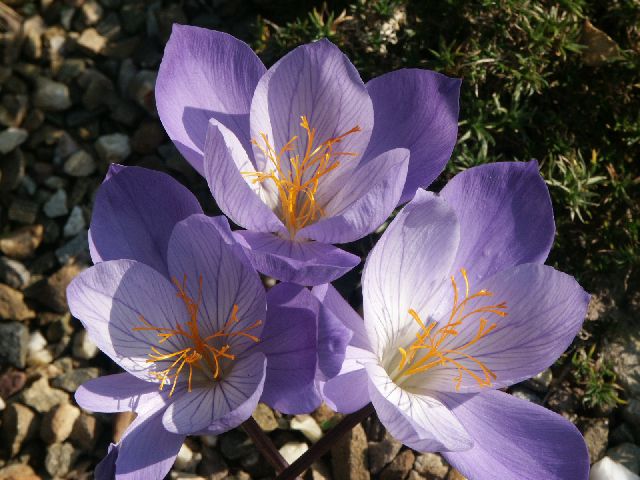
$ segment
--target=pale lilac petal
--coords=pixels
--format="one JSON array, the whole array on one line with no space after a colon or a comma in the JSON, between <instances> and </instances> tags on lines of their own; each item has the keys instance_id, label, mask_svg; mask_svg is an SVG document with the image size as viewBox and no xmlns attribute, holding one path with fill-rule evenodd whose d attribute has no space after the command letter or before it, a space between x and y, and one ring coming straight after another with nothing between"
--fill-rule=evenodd
<instances>
[{"instance_id":1,"label":"pale lilac petal","mask_svg":"<svg viewBox=\"0 0 640 480\"><path fill-rule=\"evenodd\" d=\"M127 373L121 373L95 378L84 383L75 391L75 400L82 408L92 412L101 412L108 413L130 411L140 412L150 402L154 403L159 396L163 396L157 383L145 381Z\"/></svg>"},{"instance_id":2,"label":"pale lilac petal","mask_svg":"<svg viewBox=\"0 0 640 480\"><path fill-rule=\"evenodd\" d=\"M369 379L369 394L379 419L392 436L411 448L422 452L439 451L455 451L466 450L472 447L473 441L461 423L441 401L431 395L410 393L397 386L389 377L382 367L373 363L368 363L366 369Z\"/></svg>"},{"instance_id":3,"label":"pale lilac petal","mask_svg":"<svg viewBox=\"0 0 640 480\"><path fill-rule=\"evenodd\" d=\"M415 197L395 218L372 250L365 265L362 283L365 327L374 352L382 357L387 347L395 345L397 339L405 336L407 328L415 325L408 312L412 308L425 319L438 313L443 297L441 293L454 258L459 239L459 226L455 214L447 204L432 193L420 190Z\"/></svg>"},{"instance_id":4,"label":"pale lilac petal","mask_svg":"<svg viewBox=\"0 0 640 480\"><path fill-rule=\"evenodd\" d=\"M244 228L256 231L272 232L286 230L283 224L266 204L268 192L263 188L261 183L253 183L250 176L243 177L243 173L255 173L255 169L239 140L232 132L214 119L210 121L204 152L204 173L212 193L220 209L235 223Z\"/></svg>"},{"instance_id":5,"label":"pale lilac petal","mask_svg":"<svg viewBox=\"0 0 640 480\"><path fill-rule=\"evenodd\" d=\"M465 319L456 329L459 334L447 336L440 346L440 351L452 351L446 355L482 379L486 378L480 364L484 365L496 375L497 379L491 379L491 388L502 388L533 376L549 367L565 351L581 328L589 301L589 296L572 277L545 265L533 264L524 264L500 273L481 282L472 292L482 289L494 293L468 302L464 312L468 314L482 307L487 307L505 301L507 305L507 317L502 317L489 313L474 314ZM458 376L458 367L452 363L446 363L410 377L408 384L439 391L464 392L477 392L484 388L469 374L465 373L459 386L453 378ZM496 327L474 343L482 317L487 319L487 327L495 322Z\"/></svg>"},{"instance_id":6,"label":"pale lilac petal","mask_svg":"<svg viewBox=\"0 0 640 480\"><path fill-rule=\"evenodd\" d=\"M261 396L265 379L266 357L259 351L246 356L238 357L232 361L231 369L225 373L223 379L203 387L195 388L190 392L185 392L169 405L163 416L162 423L169 432L187 434L206 431L215 435L231 430L247 420L257 405Z\"/></svg>"},{"instance_id":7,"label":"pale lilac petal","mask_svg":"<svg viewBox=\"0 0 640 480\"><path fill-rule=\"evenodd\" d=\"M266 313L266 299L263 285L240 246L235 243L226 219L222 217L208 217L204 215L194 215L176 225L169 243L169 270L174 280L179 282L192 299L202 298L198 314L198 324L204 338L221 330L231 319L233 311L237 306L237 321L227 328L227 334L244 330L259 322L264 322ZM240 353L255 342L244 336L238 335L227 339L233 354ZM262 324L251 329L251 335L259 337L262 329Z\"/></svg>"},{"instance_id":8,"label":"pale lilac petal","mask_svg":"<svg viewBox=\"0 0 640 480\"><path fill-rule=\"evenodd\" d=\"M163 409L148 415L139 415L128 428L117 447L116 472L115 480L138 480L161 479L168 473L185 439L185 435L177 435L169 432L163 427L162 420Z\"/></svg>"},{"instance_id":9,"label":"pale lilac petal","mask_svg":"<svg viewBox=\"0 0 640 480\"><path fill-rule=\"evenodd\" d=\"M428 70L410 69L402 69L382 75L368 82L366 86L374 105L375 119L374 128L369 146L365 155L367 160L391 148L402 147L409 149L411 154L406 184L400 201L405 202L412 198L418 188L425 188L441 173L449 159L457 139L460 81Z\"/></svg>"},{"instance_id":10,"label":"pale lilac petal","mask_svg":"<svg viewBox=\"0 0 640 480\"><path fill-rule=\"evenodd\" d=\"M147 264L161 273L167 273L166 260L168 241L175 224L192 214L202 213L200 205L191 192L167 174L138 167L121 167L115 169L112 165L110 177L102 183L96 196L91 223L92 258L95 262L122 259L131 259Z\"/></svg>"},{"instance_id":11,"label":"pale lilac petal","mask_svg":"<svg viewBox=\"0 0 640 480\"><path fill-rule=\"evenodd\" d=\"M151 347L156 347L161 353L172 353L182 348L182 336L173 336L162 344L158 343L157 331L149 330L140 330L136 328L146 326L142 319L159 328L175 328L175 323L189 320L184 304L176 298L176 290L165 277L146 265L132 260L113 260L98 264L82 272L72 281L67 290L67 297L71 313L82 322L90 337L102 351L128 372L143 380L158 381L148 372L162 368L165 362L147 363L147 356Z\"/></svg>"},{"instance_id":12,"label":"pale lilac petal","mask_svg":"<svg viewBox=\"0 0 640 480\"><path fill-rule=\"evenodd\" d=\"M441 398L464 426L474 440L473 448L463 452L444 452L445 458L466 477L481 480L493 480L497 478L508 480L586 480L589 475L589 455L583 438L574 425L561 416L535 404L519 399L499 391L487 391L477 395L448 395Z\"/></svg>"},{"instance_id":13,"label":"pale lilac petal","mask_svg":"<svg viewBox=\"0 0 640 480\"><path fill-rule=\"evenodd\" d=\"M307 146L307 134L300 125L302 116L306 116L311 127L317 129L314 147L327 140L340 136L358 126L362 131L347 136L339 143L335 150L354 153L356 157L344 157L339 167L323 179L322 188L330 187L332 178L346 174L357 166L367 146L373 126L373 107L365 87L355 68L344 54L327 39L295 48L269 69L259 82L252 101L250 119L252 138L261 141L261 134L266 134L277 152L294 136L298 136L295 152L303 156ZM255 144L253 148L257 169L263 171L269 167L268 161Z\"/></svg>"},{"instance_id":14,"label":"pale lilac petal","mask_svg":"<svg viewBox=\"0 0 640 480\"><path fill-rule=\"evenodd\" d=\"M345 358L340 370L337 375L324 382L322 390L323 396L329 407L337 412L345 414L355 412L370 402L368 386L369 381L365 368L367 363L377 363L377 358L373 353L367 350L351 346L347 346L345 353Z\"/></svg>"},{"instance_id":15,"label":"pale lilac petal","mask_svg":"<svg viewBox=\"0 0 640 480\"><path fill-rule=\"evenodd\" d=\"M215 118L231 130L240 140L246 150L250 152L249 115L251 100L258 81L265 71L265 67L248 45L225 33L194 27L174 24L173 31L165 49L155 86L157 110L166 131L180 151L196 170L203 174L203 150L209 119Z\"/></svg>"},{"instance_id":16,"label":"pale lilac petal","mask_svg":"<svg viewBox=\"0 0 640 480\"><path fill-rule=\"evenodd\" d=\"M555 231L552 207L548 189L538 171L537 162L532 161L527 163L515 162L493 163L469 169L455 176L441 191L441 195L455 211L460 222L461 240L453 270L465 268L472 283L510 267L524 263L544 263L552 245Z\"/></svg>"},{"instance_id":17,"label":"pale lilac petal","mask_svg":"<svg viewBox=\"0 0 640 480\"><path fill-rule=\"evenodd\" d=\"M317 319L318 303L308 290L300 286L286 283L279 283L268 291L267 296L268 307L267 319L260 343L256 347L267 356L267 365L265 385L261 401L281 412L289 414L309 413L319 406L321 399L315 385L315 379L317 364Z\"/></svg>"},{"instance_id":18,"label":"pale lilac petal","mask_svg":"<svg viewBox=\"0 0 640 480\"><path fill-rule=\"evenodd\" d=\"M360 262L360 258L329 244L311 241L305 242L293 241L281 238L276 235L259 232L243 231L236 231L235 234L250 258L254 268L264 274L282 281L305 285L317 285L333 281L348 272Z\"/></svg>"},{"instance_id":19,"label":"pale lilac petal","mask_svg":"<svg viewBox=\"0 0 640 480\"><path fill-rule=\"evenodd\" d=\"M93 241L91 230L89 228L87 237L88 241L89 251L92 262L95 264L102 262L103 260L99 254L97 250Z\"/></svg>"},{"instance_id":20,"label":"pale lilac petal","mask_svg":"<svg viewBox=\"0 0 640 480\"><path fill-rule=\"evenodd\" d=\"M323 208L324 217L315 223L304 228L297 234L301 238L307 238L328 243L347 243L358 240L378 228L390 215L398 203L405 181L409 159L409 151L405 149L395 149L383 153L374 159L359 167L347 176L335 181L334 184L340 184L340 188L329 200Z\"/></svg>"}]
</instances>

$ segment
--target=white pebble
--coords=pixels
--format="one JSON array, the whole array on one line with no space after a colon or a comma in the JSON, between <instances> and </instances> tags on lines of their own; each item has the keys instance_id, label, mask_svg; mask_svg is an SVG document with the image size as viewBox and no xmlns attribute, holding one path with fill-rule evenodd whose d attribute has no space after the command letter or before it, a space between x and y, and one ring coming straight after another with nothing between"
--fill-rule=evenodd
<instances>
[{"instance_id":1,"label":"white pebble","mask_svg":"<svg viewBox=\"0 0 640 480\"><path fill-rule=\"evenodd\" d=\"M301 432L305 437L313 443L317 442L322 436L322 431L320 427L314 419L309 415L297 415L290 421L290 428L293 430L297 430Z\"/></svg>"}]
</instances>

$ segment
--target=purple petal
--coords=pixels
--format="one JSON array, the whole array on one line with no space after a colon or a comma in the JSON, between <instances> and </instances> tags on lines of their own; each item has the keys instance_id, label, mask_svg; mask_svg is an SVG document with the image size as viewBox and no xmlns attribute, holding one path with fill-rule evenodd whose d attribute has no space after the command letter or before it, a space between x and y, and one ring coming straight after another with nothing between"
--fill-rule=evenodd
<instances>
[{"instance_id":1,"label":"purple petal","mask_svg":"<svg viewBox=\"0 0 640 480\"><path fill-rule=\"evenodd\" d=\"M368 387L369 380L365 369L368 363L376 363L377 359L373 353L367 350L351 346L347 346L345 353L345 358L337 375L327 380L323 385L322 391L325 401L330 408L340 413L351 413L356 411L363 407L371 401L370 399Z\"/></svg>"},{"instance_id":2,"label":"purple petal","mask_svg":"<svg viewBox=\"0 0 640 480\"><path fill-rule=\"evenodd\" d=\"M320 304L318 320L318 366L325 378L331 378L338 374L345 358L345 351L353 334L335 314L330 309Z\"/></svg>"},{"instance_id":3,"label":"purple petal","mask_svg":"<svg viewBox=\"0 0 640 480\"><path fill-rule=\"evenodd\" d=\"M114 480L116 473L116 463L119 451L118 445L110 443L107 454L96 466L94 473L95 480Z\"/></svg>"},{"instance_id":4,"label":"purple petal","mask_svg":"<svg viewBox=\"0 0 640 480\"><path fill-rule=\"evenodd\" d=\"M116 480L136 480L161 479L168 473L185 439L185 435L177 435L169 432L163 427L162 420L163 409L152 414L138 416L126 431L117 447L116 472Z\"/></svg>"},{"instance_id":5,"label":"purple petal","mask_svg":"<svg viewBox=\"0 0 640 480\"><path fill-rule=\"evenodd\" d=\"M465 316L481 308L506 302L507 316L502 318L492 313L480 312L469 316L455 329L459 334L447 336L442 342L439 349L452 351L446 355L482 379L486 377L481 364L492 371L498 378L491 380L491 388L500 388L516 383L533 376L550 366L569 346L582 325L590 297L572 277L547 266L535 264L525 264L500 273L482 282L472 292L482 290L492 292L493 296L483 296L467 302L465 308ZM408 384L439 391L477 392L483 388L470 374L464 373L458 389L455 379L459 373L457 366L449 362L434 367L421 374L412 375ZM487 320L487 328L495 322L496 327L478 340L473 342L480 328L480 316ZM454 353L455 348L463 353Z\"/></svg>"},{"instance_id":6,"label":"purple petal","mask_svg":"<svg viewBox=\"0 0 640 480\"><path fill-rule=\"evenodd\" d=\"M424 394L410 393L397 386L389 377L383 367L369 362L366 367L369 378L369 394L374 407L381 422L392 436L411 448L422 452L439 451L456 451L470 449L474 443L461 424L447 407L435 397Z\"/></svg>"},{"instance_id":7,"label":"purple petal","mask_svg":"<svg viewBox=\"0 0 640 480\"><path fill-rule=\"evenodd\" d=\"M348 272L360 262L360 258L329 244L312 241L305 242L293 241L281 238L276 235L259 232L243 231L234 232L239 242L243 245L255 269L266 275L270 276L282 281L305 285L317 285L333 281Z\"/></svg>"},{"instance_id":8,"label":"purple petal","mask_svg":"<svg viewBox=\"0 0 640 480\"><path fill-rule=\"evenodd\" d=\"M375 119L374 128L369 146L365 155L366 159L372 158L391 148L402 147L410 149L411 155L406 184L400 201L405 202L412 198L418 188L425 188L441 173L449 159L457 139L458 105L461 81L431 71L415 69L403 69L380 76L368 82L366 86L374 105Z\"/></svg>"},{"instance_id":9,"label":"purple petal","mask_svg":"<svg viewBox=\"0 0 640 480\"><path fill-rule=\"evenodd\" d=\"M269 290L267 294L268 309L266 322L261 341L257 348L267 356L266 377L262 401L279 411L289 414L308 413L319 406L321 399L315 385L317 361L317 319L318 303L308 290L300 286L281 282Z\"/></svg>"},{"instance_id":10,"label":"purple petal","mask_svg":"<svg viewBox=\"0 0 640 480\"><path fill-rule=\"evenodd\" d=\"M192 193L168 175L139 167L121 167L116 169L112 166L110 170L111 175L100 187L96 196L91 224L92 259L96 262L121 259L131 259L147 264L161 273L167 273L166 260L168 241L175 224L192 214L203 212Z\"/></svg>"},{"instance_id":11,"label":"purple petal","mask_svg":"<svg viewBox=\"0 0 640 480\"><path fill-rule=\"evenodd\" d=\"M157 383L147 382L127 373L121 373L101 377L87 381L78 388L75 394L75 399L79 406L89 411L108 413L130 411L140 412L145 410L149 404L155 404L159 397L163 398Z\"/></svg>"},{"instance_id":12,"label":"purple petal","mask_svg":"<svg viewBox=\"0 0 640 480\"><path fill-rule=\"evenodd\" d=\"M252 183L240 172L255 172L255 169L238 139L231 131L215 120L211 120L209 126L205 147L204 173L212 193L219 207L235 223L244 228L257 231L275 232L284 229L284 225L262 199L259 195L268 195L260 183Z\"/></svg>"},{"instance_id":13,"label":"purple petal","mask_svg":"<svg viewBox=\"0 0 640 480\"><path fill-rule=\"evenodd\" d=\"M441 195L456 212L460 222L461 240L453 269L466 268L472 283L500 271L522 263L544 263L552 245L555 231L552 206L548 190L538 171L536 161L526 163L514 162L494 163L469 169L457 175L443 188Z\"/></svg>"},{"instance_id":14,"label":"purple petal","mask_svg":"<svg viewBox=\"0 0 640 480\"><path fill-rule=\"evenodd\" d=\"M346 243L358 240L378 228L389 216L397 204L404 185L409 161L409 151L405 149L395 149L384 153L358 168L347 176L333 183L340 184L340 188L324 207L324 218L315 223L304 228L297 234L302 238L308 238L327 243Z\"/></svg>"},{"instance_id":15,"label":"purple petal","mask_svg":"<svg viewBox=\"0 0 640 480\"><path fill-rule=\"evenodd\" d=\"M231 130L240 140L246 150L250 152L249 115L251 99L259 79L265 72L264 66L248 45L225 33L194 27L174 24L171 36L166 46L156 83L156 105L161 120L169 136L183 155L203 175L203 151L209 119L214 118Z\"/></svg>"},{"instance_id":16,"label":"purple petal","mask_svg":"<svg viewBox=\"0 0 640 480\"><path fill-rule=\"evenodd\" d=\"M264 322L266 313L266 299L263 285L240 246L235 243L226 219L222 217L208 217L204 215L194 215L176 225L169 243L169 270L173 278L179 282L184 283L183 287L192 299L202 298L198 314L198 323L203 337L214 334L219 331L230 321L235 308L237 321L227 328L228 333L245 330L258 322ZM232 354L238 354L254 343L251 339L241 335L228 337ZM251 328L250 334L259 337L262 329L262 324Z\"/></svg>"},{"instance_id":17,"label":"purple petal","mask_svg":"<svg viewBox=\"0 0 640 480\"><path fill-rule=\"evenodd\" d=\"M155 327L164 328L174 328L176 322L188 321L188 315L184 304L176 298L176 291L166 278L144 264L130 260L113 260L98 264L82 272L72 281L67 290L67 297L71 313L82 322L90 337L100 349L125 370L143 380L157 381L149 372L161 367L162 361L155 364L147 363L147 356L152 346L162 353L171 353L182 349L182 337L175 335L162 344L158 343L157 332L152 330L140 330L135 327L146 327L143 318Z\"/></svg>"},{"instance_id":18,"label":"purple petal","mask_svg":"<svg viewBox=\"0 0 640 480\"><path fill-rule=\"evenodd\" d=\"M266 134L277 152L294 136L298 137L293 154L299 153L303 159L307 144L307 134L300 125L302 116L306 116L311 127L316 129L315 145L341 135L357 126L362 130L348 136L339 143L339 151L352 152L358 157L348 158L333 172L324 179L323 186L331 185L330 178L346 174L356 166L367 146L373 126L373 107L366 89L355 68L347 58L337 47L326 39L295 48L269 69L259 82L252 101L250 119L252 137L260 142L261 134ZM253 147L257 170L265 171L268 161L258 147Z\"/></svg>"},{"instance_id":19,"label":"purple petal","mask_svg":"<svg viewBox=\"0 0 640 480\"><path fill-rule=\"evenodd\" d=\"M406 333L406 329L415 325L408 312L412 309L425 317L437 313L443 298L441 294L446 276L450 271L459 240L459 227L455 214L445 202L431 193L420 190L412 201L406 205L391 223L371 252L365 265L362 283L365 327L374 352L381 357L388 346L395 344L397 339Z\"/></svg>"},{"instance_id":20,"label":"purple petal","mask_svg":"<svg viewBox=\"0 0 640 480\"><path fill-rule=\"evenodd\" d=\"M474 440L474 447L464 452L452 452L444 453L445 458L466 477L481 480L505 479L538 480L586 480L589 475L589 456L584 440L575 426L561 416L535 404L519 399L499 391L487 391L477 395L443 395L443 401L464 426Z\"/></svg>"},{"instance_id":21,"label":"purple petal","mask_svg":"<svg viewBox=\"0 0 640 480\"><path fill-rule=\"evenodd\" d=\"M232 429L238 426L248 418L256 407L262 393L265 379L266 357L259 351L246 356L241 356L232 361L232 367L222 380L213 383L213 385L197 388L190 392L184 392L168 407L163 416L162 422L165 428L170 432L187 434L206 431L210 434L216 435Z\"/></svg>"}]
</instances>

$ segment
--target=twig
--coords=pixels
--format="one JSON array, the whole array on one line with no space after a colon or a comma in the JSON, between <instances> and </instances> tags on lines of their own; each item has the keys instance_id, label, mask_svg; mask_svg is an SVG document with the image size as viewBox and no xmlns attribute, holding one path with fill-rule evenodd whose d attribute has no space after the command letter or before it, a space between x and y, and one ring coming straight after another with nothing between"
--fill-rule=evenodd
<instances>
[{"instance_id":1,"label":"twig","mask_svg":"<svg viewBox=\"0 0 640 480\"><path fill-rule=\"evenodd\" d=\"M241 426L251 439L256 447L265 458L274 468L278 475L288 467L288 464L267 435L262 430L253 417L249 417Z\"/></svg>"}]
</instances>

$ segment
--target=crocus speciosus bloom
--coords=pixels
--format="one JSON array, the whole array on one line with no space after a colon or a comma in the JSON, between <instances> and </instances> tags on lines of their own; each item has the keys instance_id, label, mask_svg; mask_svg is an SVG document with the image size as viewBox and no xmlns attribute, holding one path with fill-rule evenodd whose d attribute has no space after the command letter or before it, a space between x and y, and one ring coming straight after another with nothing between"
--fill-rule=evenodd
<instances>
[{"instance_id":1,"label":"crocus speciosus bloom","mask_svg":"<svg viewBox=\"0 0 640 480\"><path fill-rule=\"evenodd\" d=\"M332 245L358 240L381 225L399 202L408 201L419 187L427 187L444 168L456 141L459 81L427 70L407 69L383 75L364 84L354 66L329 40L323 40L296 48L267 70L248 45L224 33L176 24L165 50L156 85L156 103L163 126L182 154L207 180L218 206L233 222L247 230L238 233L257 270L281 280L312 286L334 280L358 264L359 258Z\"/></svg>"},{"instance_id":2,"label":"crocus speciosus bloom","mask_svg":"<svg viewBox=\"0 0 640 480\"><path fill-rule=\"evenodd\" d=\"M537 172L536 162L524 163L499 163L473 168L453 178L439 195L422 191L398 214L371 252L363 273L364 323L331 286L315 287L315 294L354 332L341 373L323 386L329 404L345 414L372 402L380 419L391 434L415 450L443 452L446 459L471 480L508 479L584 480L588 477L589 462L585 443L577 429L562 417L543 408L498 390L531 377L549 367L571 342L583 322L589 297L572 277L543 264L553 242L554 222L548 190Z\"/></svg>"}]
</instances>

